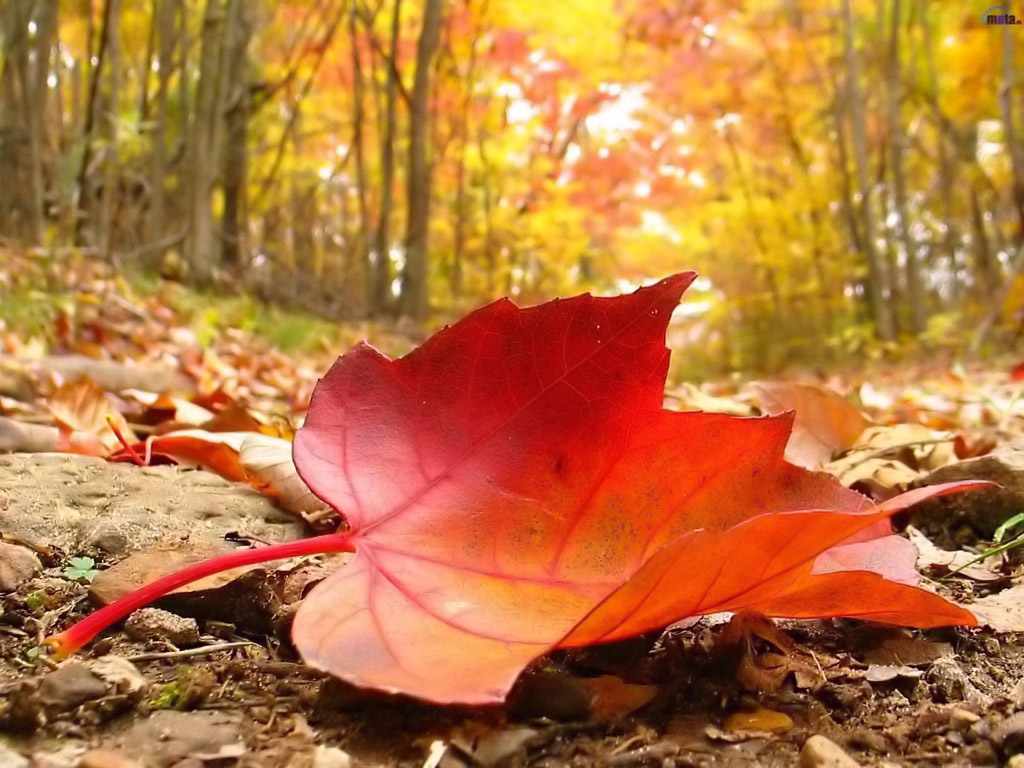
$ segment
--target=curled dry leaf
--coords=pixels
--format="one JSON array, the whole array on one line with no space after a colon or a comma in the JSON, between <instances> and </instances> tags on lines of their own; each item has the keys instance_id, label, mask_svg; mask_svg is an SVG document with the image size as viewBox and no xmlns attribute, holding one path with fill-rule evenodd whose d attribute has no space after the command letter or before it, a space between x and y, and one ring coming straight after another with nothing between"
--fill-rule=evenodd
<instances>
[{"instance_id":1,"label":"curled dry leaf","mask_svg":"<svg viewBox=\"0 0 1024 768\"><path fill-rule=\"evenodd\" d=\"M843 485L867 492L874 498L883 499L892 497L931 470L957 462L954 438L947 433L937 432L916 424L903 424L894 426L880 426L867 429L845 455L826 465L824 470L837 477Z\"/></svg>"},{"instance_id":2,"label":"curled dry leaf","mask_svg":"<svg viewBox=\"0 0 1024 768\"><path fill-rule=\"evenodd\" d=\"M276 500L280 507L302 517L311 523L316 523L334 515L333 509L313 493L299 475L292 457L292 443L284 439L260 434L251 434L240 445L240 461L252 483Z\"/></svg>"},{"instance_id":3,"label":"curled dry leaf","mask_svg":"<svg viewBox=\"0 0 1024 768\"><path fill-rule=\"evenodd\" d=\"M786 447L785 458L796 465L816 470L828 462L838 453L846 450L855 444L864 430L871 426L871 422L843 397L831 390L819 385L764 381L753 384L765 412L772 415L794 410L795 418L792 433Z\"/></svg>"},{"instance_id":4,"label":"curled dry leaf","mask_svg":"<svg viewBox=\"0 0 1024 768\"><path fill-rule=\"evenodd\" d=\"M835 546L882 536L889 516L910 503L977 485L968 482L918 489L877 507L824 474L808 472L783 461L791 417L748 418L661 409L669 358L663 339L673 309L694 275L687 272L623 297L600 299L586 295L522 310L505 299L478 310L400 359L391 360L363 342L341 357L319 384L293 451L298 470L315 494L346 516L347 531L214 559L168 577L89 617L50 641L68 653L135 608L186 582L240 564L314 553L355 552L354 557L306 595L296 615L292 639L307 662L353 683L441 702L501 702L524 666L547 650L627 637L698 614L738 609L797 618L844 616L922 627L975 623L972 615L938 596L866 570L815 572L816 559Z\"/></svg>"},{"instance_id":5,"label":"curled dry leaf","mask_svg":"<svg viewBox=\"0 0 1024 768\"><path fill-rule=\"evenodd\" d=\"M975 601L971 606L981 623L997 631L1006 632L1024 632L1024 582L1020 582L1008 588Z\"/></svg>"},{"instance_id":6,"label":"curled dry leaf","mask_svg":"<svg viewBox=\"0 0 1024 768\"><path fill-rule=\"evenodd\" d=\"M956 571L960 575L981 582L1001 581L1006 576L989 566L998 566L1001 559L997 556L987 561L979 561L977 554L961 550L950 551L939 548L926 536L914 526L907 526L907 532L910 543L914 546L917 557L916 567L922 569L938 567L950 571Z\"/></svg>"},{"instance_id":7,"label":"curled dry leaf","mask_svg":"<svg viewBox=\"0 0 1024 768\"><path fill-rule=\"evenodd\" d=\"M61 433L62 439L61 448L66 451L106 456L121 445L117 432L127 441L134 441L135 437L121 413L116 410L104 391L89 378L84 377L60 386L49 399L49 409Z\"/></svg>"},{"instance_id":8,"label":"curled dry leaf","mask_svg":"<svg viewBox=\"0 0 1024 768\"><path fill-rule=\"evenodd\" d=\"M197 426L215 417L213 412L186 399L135 389L122 391L121 395L146 407L157 411L163 416L159 421L170 420L183 424Z\"/></svg>"}]
</instances>

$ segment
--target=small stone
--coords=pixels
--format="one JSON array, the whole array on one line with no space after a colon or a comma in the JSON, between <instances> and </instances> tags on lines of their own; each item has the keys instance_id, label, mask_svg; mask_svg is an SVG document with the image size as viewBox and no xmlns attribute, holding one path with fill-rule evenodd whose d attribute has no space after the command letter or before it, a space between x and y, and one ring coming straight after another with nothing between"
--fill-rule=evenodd
<instances>
[{"instance_id":1,"label":"small stone","mask_svg":"<svg viewBox=\"0 0 1024 768\"><path fill-rule=\"evenodd\" d=\"M847 745L861 750L873 752L881 754L887 753L891 748L888 740L885 735L869 728L859 728L852 733L847 742Z\"/></svg>"},{"instance_id":2,"label":"small stone","mask_svg":"<svg viewBox=\"0 0 1024 768\"><path fill-rule=\"evenodd\" d=\"M962 731L965 730L980 720L980 716L968 710L958 707L949 711L949 723L952 728Z\"/></svg>"},{"instance_id":3,"label":"small stone","mask_svg":"<svg viewBox=\"0 0 1024 768\"><path fill-rule=\"evenodd\" d=\"M0 593L16 591L21 585L41 572L42 566L37 556L28 548L0 541Z\"/></svg>"},{"instance_id":4,"label":"small stone","mask_svg":"<svg viewBox=\"0 0 1024 768\"><path fill-rule=\"evenodd\" d=\"M30 763L28 759L12 749L0 742L0 768L30 768Z\"/></svg>"},{"instance_id":5,"label":"small stone","mask_svg":"<svg viewBox=\"0 0 1024 768\"><path fill-rule=\"evenodd\" d=\"M826 737L820 734L811 736L804 744L799 757L799 768L859 768L859 764L854 760L838 745Z\"/></svg>"},{"instance_id":6,"label":"small stone","mask_svg":"<svg viewBox=\"0 0 1024 768\"><path fill-rule=\"evenodd\" d=\"M88 544L110 555L120 556L127 553L131 542L124 532L109 523L102 523L91 533L88 539Z\"/></svg>"},{"instance_id":7,"label":"small stone","mask_svg":"<svg viewBox=\"0 0 1024 768\"><path fill-rule=\"evenodd\" d=\"M120 752L108 749L99 748L87 751L82 757L78 768L142 768L142 764Z\"/></svg>"},{"instance_id":8,"label":"small stone","mask_svg":"<svg viewBox=\"0 0 1024 768\"><path fill-rule=\"evenodd\" d=\"M977 689L957 662L951 658L943 658L935 661L928 670L925 678L932 688L932 694L937 702L953 702L966 700L970 702L988 703L986 696Z\"/></svg>"},{"instance_id":9,"label":"small stone","mask_svg":"<svg viewBox=\"0 0 1024 768\"><path fill-rule=\"evenodd\" d=\"M132 613L125 622L124 628L127 635L136 640L162 639L178 647L195 646L199 641L199 629L195 619L182 617L168 611L156 608L142 608Z\"/></svg>"},{"instance_id":10,"label":"small stone","mask_svg":"<svg viewBox=\"0 0 1024 768\"><path fill-rule=\"evenodd\" d=\"M352 764L351 756L346 752L339 748L320 745L316 747L313 756L313 768L349 768Z\"/></svg>"},{"instance_id":11,"label":"small stone","mask_svg":"<svg viewBox=\"0 0 1024 768\"><path fill-rule=\"evenodd\" d=\"M49 711L62 712L70 711L87 702L101 698L107 694L107 684L87 667L84 662L75 661L66 663L44 676L39 686L38 699Z\"/></svg>"},{"instance_id":12,"label":"small stone","mask_svg":"<svg viewBox=\"0 0 1024 768\"><path fill-rule=\"evenodd\" d=\"M983 645L987 654L993 656L998 655L1001 651L1001 645L998 639L994 637L985 637L983 640Z\"/></svg>"},{"instance_id":13,"label":"small stone","mask_svg":"<svg viewBox=\"0 0 1024 768\"><path fill-rule=\"evenodd\" d=\"M995 727L992 733L992 739L1000 748L1004 756L1008 757L1017 754L1024 753L1024 712L1012 715Z\"/></svg>"}]
</instances>

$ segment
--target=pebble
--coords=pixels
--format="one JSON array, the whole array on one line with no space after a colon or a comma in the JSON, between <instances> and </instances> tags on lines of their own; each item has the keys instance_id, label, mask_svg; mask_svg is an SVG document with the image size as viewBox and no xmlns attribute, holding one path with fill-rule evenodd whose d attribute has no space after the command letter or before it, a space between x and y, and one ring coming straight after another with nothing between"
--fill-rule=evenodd
<instances>
[{"instance_id":1,"label":"pebble","mask_svg":"<svg viewBox=\"0 0 1024 768\"><path fill-rule=\"evenodd\" d=\"M849 738L848 745L868 751L883 754L889 751L891 747L889 742L885 735L869 728L858 728Z\"/></svg>"},{"instance_id":2,"label":"pebble","mask_svg":"<svg viewBox=\"0 0 1024 768\"><path fill-rule=\"evenodd\" d=\"M804 744L799 757L799 768L859 768L859 764L848 755L839 745L822 735L812 735Z\"/></svg>"},{"instance_id":3,"label":"pebble","mask_svg":"<svg viewBox=\"0 0 1024 768\"><path fill-rule=\"evenodd\" d=\"M312 768L350 768L352 761L351 757L348 753L341 749L336 747L330 747L323 745L316 746L313 756L313 764Z\"/></svg>"},{"instance_id":4,"label":"pebble","mask_svg":"<svg viewBox=\"0 0 1024 768\"><path fill-rule=\"evenodd\" d=\"M0 541L0 593L16 591L23 584L41 572L42 566L37 556L28 548Z\"/></svg>"},{"instance_id":5,"label":"pebble","mask_svg":"<svg viewBox=\"0 0 1024 768\"><path fill-rule=\"evenodd\" d=\"M935 661L928 670L925 679L931 685L933 695L938 702L952 702L966 699L970 701L985 697L976 688L967 675L956 661L951 658L943 658Z\"/></svg>"},{"instance_id":6,"label":"pebble","mask_svg":"<svg viewBox=\"0 0 1024 768\"><path fill-rule=\"evenodd\" d=\"M30 764L28 759L12 749L0 742L0 768L30 768Z\"/></svg>"},{"instance_id":7,"label":"pebble","mask_svg":"<svg viewBox=\"0 0 1024 768\"><path fill-rule=\"evenodd\" d=\"M980 716L973 712L959 707L956 707L949 711L949 723L951 727L960 731L965 730L976 723L980 720Z\"/></svg>"},{"instance_id":8,"label":"pebble","mask_svg":"<svg viewBox=\"0 0 1024 768\"><path fill-rule=\"evenodd\" d=\"M198 625L195 619L183 617L165 610L150 607L137 610L130 615L125 622L124 628L127 635L136 640L162 639L178 647L185 647L197 645L200 639Z\"/></svg>"},{"instance_id":9,"label":"pebble","mask_svg":"<svg viewBox=\"0 0 1024 768\"><path fill-rule=\"evenodd\" d=\"M38 694L39 701L51 712L64 712L72 710L85 703L105 696L108 690L106 682L92 671L84 662L74 661L62 665L44 676L40 684Z\"/></svg>"},{"instance_id":10,"label":"pebble","mask_svg":"<svg viewBox=\"0 0 1024 768\"><path fill-rule=\"evenodd\" d=\"M90 535L87 543L92 546L110 555L120 556L128 553L131 543L125 533L112 524L102 522Z\"/></svg>"}]
</instances>

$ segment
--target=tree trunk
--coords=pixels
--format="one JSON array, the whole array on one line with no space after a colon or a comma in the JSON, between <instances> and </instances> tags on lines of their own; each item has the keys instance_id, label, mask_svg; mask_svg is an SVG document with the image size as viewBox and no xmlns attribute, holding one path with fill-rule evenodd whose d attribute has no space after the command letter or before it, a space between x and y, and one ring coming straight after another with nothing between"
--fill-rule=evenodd
<instances>
[{"instance_id":1,"label":"tree trunk","mask_svg":"<svg viewBox=\"0 0 1024 768\"><path fill-rule=\"evenodd\" d=\"M408 213L405 243L405 263L402 276L401 309L403 314L418 320L424 319L428 311L428 263L431 169L427 155L427 139L429 132L429 97L432 60L438 45L442 23L442 0L425 0L423 22L417 46L415 79L410 101L410 139L407 189Z\"/></svg>"},{"instance_id":2,"label":"tree trunk","mask_svg":"<svg viewBox=\"0 0 1024 768\"><path fill-rule=\"evenodd\" d=\"M1019 142L1015 121L1014 106L1017 87L1013 48L1016 29L1009 25L1004 25L1002 29L1003 45L1003 69L999 100L1004 129L1005 145L1010 156L1012 171L1012 181L1011 198L1017 221L1017 229L1014 245L1019 253L1024 247L1024 149Z\"/></svg>"},{"instance_id":3,"label":"tree trunk","mask_svg":"<svg viewBox=\"0 0 1024 768\"><path fill-rule=\"evenodd\" d=\"M943 130L936 130L937 138L936 152L938 163L939 191L941 198L942 222L944 226L942 245L953 276L951 297L954 304L959 304L962 293L961 283L957 276L960 264L957 244L959 239L957 224L954 220L953 196L955 176L955 153L952 159L947 137ZM939 79L935 57L935 52L931 27L927 17L930 0L919 0L918 12L923 34L923 45L928 77L928 87L932 99L938 104L939 88ZM976 205L977 201L972 188L973 201Z\"/></svg>"},{"instance_id":4,"label":"tree trunk","mask_svg":"<svg viewBox=\"0 0 1024 768\"><path fill-rule=\"evenodd\" d=\"M42 243L44 235L43 172L43 132L47 95L47 83L50 41L55 27L57 9L55 0L8 0L0 16L5 28L0 59L2 66L0 77L0 166L3 170L4 183L0 184L0 232L32 244ZM31 39L28 30L30 22L36 26L35 40Z\"/></svg>"},{"instance_id":5,"label":"tree trunk","mask_svg":"<svg viewBox=\"0 0 1024 768\"><path fill-rule=\"evenodd\" d=\"M226 117L224 171L224 204L221 227L223 240L222 255L224 263L235 269L244 268L248 263L248 201L247 197L248 165L248 134L251 105L248 48L252 33L251 11L245 2L235 3L233 15L228 19Z\"/></svg>"},{"instance_id":6,"label":"tree trunk","mask_svg":"<svg viewBox=\"0 0 1024 768\"><path fill-rule=\"evenodd\" d=\"M107 5L109 20L104 24L105 46L107 53L108 93L106 101L105 119L103 125L106 147L103 158L104 179L100 197L98 240L97 244L101 253L109 256L116 246L114 229L116 225L115 210L119 187L118 150L117 130L119 119L120 71L120 51L118 31L118 24L120 17L121 0L108 0Z\"/></svg>"},{"instance_id":7,"label":"tree trunk","mask_svg":"<svg viewBox=\"0 0 1024 768\"><path fill-rule=\"evenodd\" d=\"M1018 32L1013 25L1003 25L1003 61L1002 82L1000 90L1000 105L1004 127L1004 138L1011 159L1012 175L1011 201L1017 220L1014 242L1015 255L1009 271L1005 278L1002 286L995 297L972 342L971 351L977 352L997 324L1003 309L1016 281L1024 274L1024 149L1018 143L1013 105L1016 85L1016 69L1014 65L1013 36Z\"/></svg>"},{"instance_id":8,"label":"tree trunk","mask_svg":"<svg viewBox=\"0 0 1024 768\"><path fill-rule=\"evenodd\" d=\"M207 0L203 23L202 42L195 106L188 143L187 192L188 202L184 257L189 268L191 279L200 285L211 282L216 260L213 202L212 197L218 158L218 147L222 118L221 112L223 69L223 41L226 16L231 16L232 7L241 0L227 0L227 9L220 0Z\"/></svg>"},{"instance_id":9,"label":"tree trunk","mask_svg":"<svg viewBox=\"0 0 1024 768\"><path fill-rule=\"evenodd\" d=\"M174 53L177 43L177 36L175 20L178 0L157 0L153 22L157 39L155 44L157 60L159 64L155 102L155 114L150 165L150 178L151 199L146 238L151 242L161 240L165 234L166 177L167 173L167 141L169 112L168 107L169 90ZM160 254L156 253L154 261L158 261Z\"/></svg>"},{"instance_id":10,"label":"tree trunk","mask_svg":"<svg viewBox=\"0 0 1024 768\"><path fill-rule=\"evenodd\" d=\"M400 40L401 0L395 0L391 25L386 82L384 135L381 150L381 195L374 247L377 258L374 265L372 291L370 306L379 312L385 311L390 307L392 296L391 284L390 231L395 164L395 144L397 132L397 107L398 68L397 53Z\"/></svg>"},{"instance_id":11,"label":"tree trunk","mask_svg":"<svg viewBox=\"0 0 1024 768\"><path fill-rule=\"evenodd\" d=\"M863 234L861 245L868 267L867 293L877 336L884 341L890 341L896 337L887 288L888 284L886 272L876 244L876 230L873 206L873 189L868 177L868 166L865 119L859 84L859 63L855 44L851 0L841 0L847 72L846 93L847 110L849 115L854 148L854 162L860 199L859 204L860 221Z\"/></svg>"},{"instance_id":12,"label":"tree trunk","mask_svg":"<svg viewBox=\"0 0 1024 768\"><path fill-rule=\"evenodd\" d=\"M469 60L465 74L461 79L465 90L458 123L458 136L459 144L456 174L456 190L454 215L455 225L450 283L452 296L457 300L461 297L463 288L464 256L468 214L468 203L466 161L469 145L470 119L475 87L477 56L481 30L478 25L474 30L469 53Z\"/></svg>"},{"instance_id":13,"label":"tree trunk","mask_svg":"<svg viewBox=\"0 0 1024 768\"><path fill-rule=\"evenodd\" d=\"M899 243L904 252L907 287L910 315L910 331L918 335L926 329L926 311L918 249L911 233L904 166L904 134L901 115L902 101L902 87L900 53L900 34L901 0L891 0L891 20L888 83L888 125L890 161L893 184L894 207L898 220L897 226Z\"/></svg>"},{"instance_id":14,"label":"tree trunk","mask_svg":"<svg viewBox=\"0 0 1024 768\"><path fill-rule=\"evenodd\" d=\"M348 27L351 49L353 115L352 138L353 155L355 162L355 179L358 211L357 234L355 239L356 263L363 263L368 315L377 316L384 308L376 303L374 279L377 266L375 262L380 260L382 254L374 253L370 245L370 225L367 198L368 185L366 170L364 136L365 106L364 83L357 25L358 15L357 0L351 0L348 12Z\"/></svg>"},{"instance_id":15,"label":"tree trunk","mask_svg":"<svg viewBox=\"0 0 1024 768\"><path fill-rule=\"evenodd\" d=\"M111 15L119 0L105 0L97 49L94 62L91 44L87 51L89 78L88 94L84 111L85 115L81 139L83 147L82 158L79 166L77 182L78 196L78 211L76 225L76 240L80 243L95 244L101 235L94 227L100 216L97 204L100 191L94 181L93 157L95 134L101 124L105 107L100 85L108 50L111 26L116 25L116 18ZM91 3L87 3L85 11L91 20ZM93 37L91 24L89 38Z\"/></svg>"}]
</instances>

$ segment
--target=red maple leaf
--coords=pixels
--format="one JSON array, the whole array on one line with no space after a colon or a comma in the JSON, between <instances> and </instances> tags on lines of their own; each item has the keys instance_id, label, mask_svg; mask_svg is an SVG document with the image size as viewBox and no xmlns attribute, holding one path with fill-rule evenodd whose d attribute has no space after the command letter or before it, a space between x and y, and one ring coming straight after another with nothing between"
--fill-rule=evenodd
<instances>
[{"instance_id":1,"label":"red maple leaf","mask_svg":"<svg viewBox=\"0 0 1024 768\"><path fill-rule=\"evenodd\" d=\"M753 419L661 409L669 355L663 341L670 315L694 275L686 272L624 297L596 298L586 295L522 310L505 299L478 310L401 359L392 360L362 343L338 360L315 390L307 420L295 439L294 461L311 490L346 516L348 531L221 557L164 579L98 612L53 640L65 652L79 647L111 622L170 589L226 567L316 552L354 551L356 555L304 598L293 627L293 640L306 662L356 684L443 702L500 702L525 665L549 649L622 638L704 612L742 609L795 617L852 616L920 627L975 623L972 614L927 591L888 579L906 569L902 553L894 566L886 518L906 504L971 484L920 489L877 507L827 476L788 465L782 455L793 422L786 416Z\"/></svg>"}]
</instances>

